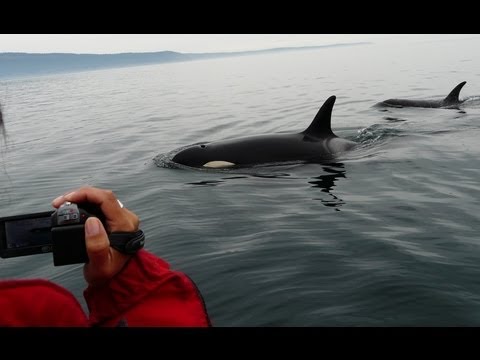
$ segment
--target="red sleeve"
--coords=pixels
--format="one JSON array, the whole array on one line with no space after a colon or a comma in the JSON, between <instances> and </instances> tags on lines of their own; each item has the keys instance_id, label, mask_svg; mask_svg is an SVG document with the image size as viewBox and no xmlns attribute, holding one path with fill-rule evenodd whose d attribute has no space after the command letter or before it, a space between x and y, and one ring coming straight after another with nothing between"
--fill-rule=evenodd
<instances>
[{"instance_id":1,"label":"red sleeve","mask_svg":"<svg viewBox=\"0 0 480 360\"><path fill-rule=\"evenodd\" d=\"M50 281L41 279L22 279L20 280L5 280L0 282L0 327L8 326L11 327L84 327L88 326L88 321L78 300L66 289Z\"/></svg>"},{"instance_id":2,"label":"red sleeve","mask_svg":"<svg viewBox=\"0 0 480 360\"><path fill-rule=\"evenodd\" d=\"M88 287L84 293L90 312L90 324L102 326L118 326L122 324L129 326L167 326L198 327L211 326L203 299L194 282L182 272L170 270L169 264L143 249L130 259L125 268L105 285L100 287Z\"/></svg>"}]
</instances>

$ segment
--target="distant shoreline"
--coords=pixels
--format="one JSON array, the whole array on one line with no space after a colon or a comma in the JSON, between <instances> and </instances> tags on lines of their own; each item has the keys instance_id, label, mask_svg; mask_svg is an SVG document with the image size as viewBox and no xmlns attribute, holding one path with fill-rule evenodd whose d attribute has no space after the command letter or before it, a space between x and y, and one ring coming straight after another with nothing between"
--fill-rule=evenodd
<instances>
[{"instance_id":1,"label":"distant shoreline","mask_svg":"<svg viewBox=\"0 0 480 360\"><path fill-rule=\"evenodd\" d=\"M126 67L175 62L191 61L205 59L264 54L280 52L307 50L314 50L335 47L351 46L371 44L371 42L355 42L353 43L343 43L315 46L289 47L233 52L201 53L184 53L169 51L132 53L100 54L51 53L32 53L10 52L0 53L0 79L7 80L22 77L40 75L46 75L94 70L101 69Z\"/></svg>"}]
</instances>

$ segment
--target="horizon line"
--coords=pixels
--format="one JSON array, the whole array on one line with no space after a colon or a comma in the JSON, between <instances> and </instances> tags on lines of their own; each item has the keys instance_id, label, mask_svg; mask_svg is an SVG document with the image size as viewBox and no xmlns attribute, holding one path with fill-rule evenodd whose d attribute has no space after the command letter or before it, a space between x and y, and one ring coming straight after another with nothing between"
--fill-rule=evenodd
<instances>
[{"instance_id":1,"label":"horizon line","mask_svg":"<svg viewBox=\"0 0 480 360\"><path fill-rule=\"evenodd\" d=\"M108 53L86 53L64 52L32 52L10 51L0 52L0 55L9 54L39 55L90 55L94 56L119 55L144 54L167 53L172 53L186 55L206 55L227 54L246 53L274 51L297 49L310 49L326 47L355 45L372 44L372 41L363 41L361 42L335 43L330 44L318 45L296 46L291 46L271 48L248 50L227 51L209 52L181 52L170 50L147 51L143 52L130 52Z\"/></svg>"}]
</instances>

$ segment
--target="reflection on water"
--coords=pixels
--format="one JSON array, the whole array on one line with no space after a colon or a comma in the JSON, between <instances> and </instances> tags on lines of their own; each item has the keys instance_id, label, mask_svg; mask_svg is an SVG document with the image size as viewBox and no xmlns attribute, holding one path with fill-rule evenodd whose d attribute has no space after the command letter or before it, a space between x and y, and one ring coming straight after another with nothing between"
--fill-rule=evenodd
<instances>
[{"instance_id":1,"label":"reflection on water","mask_svg":"<svg viewBox=\"0 0 480 360\"><path fill-rule=\"evenodd\" d=\"M388 117L384 117L384 119L392 122L403 122L408 120L404 119L403 119L395 117L391 117L387 116Z\"/></svg>"},{"instance_id":2,"label":"reflection on water","mask_svg":"<svg viewBox=\"0 0 480 360\"><path fill-rule=\"evenodd\" d=\"M329 174L326 174L314 177L315 181L309 181L309 184L312 184L312 187L320 188L322 192L326 193L331 197L326 199L324 198L318 198L315 200L320 200L322 204L328 207L333 207L336 211L340 211L339 207L346 203L342 199L331 193L332 188L336 187L335 183L338 178L346 178L345 173L345 168L343 163L332 163L327 166L323 166L323 170Z\"/></svg>"},{"instance_id":3,"label":"reflection on water","mask_svg":"<svg viewBox=\"0 0 480 360\"><path fill-rule=\"evenodd\" d=\"M186 184L192 185L209 186L214 186L219 184L223 182L219 180L207 180L205 181L201 181L188 183Z\"/></svg>"},{"instance_id":4,"label":"reflection on water","mask_svg":"<svg viewBox=\"0 0 480 360\"><path fill-rule=\"evenodd\" d=\"M291 176L287 173L275 173L271 174L253 173L246 173L248 174L224 177L220 180L203 180L194 182L190 182L186 183L187 185L206 186L212 186L219 185L223 183L227 180L245 179L250 177L267 178L282 178ZM205 171L204 169L200 169L200 171Z\"/></svg>"},{"instance_id":5,"label":"reflection on water","mask_svg":"<svg viewBox=\"0 0 480 360\"><path fill-rule=\"evenodd\" d=\"M328 163L328 165L322 165L322 168L325 173L308 179L314 179L307 182L314 188L320 188L322 192L328 194L328 197L314 198L312 200L320 200L323 205L334 208L335 211L340 211L339 207L345 204L344 200L340 198L331 191L336 185L336 181L340 178L346 178L345 164L338 162L335 163ZM249 173L241 175L237 175L215 179L203 180L185 183L186 185L203 186L215 186L223 184L228 180L255 178L284 178L288 177L293 178L291 174L285 173L261 174L263 173L254 172L256 173Z\"/></svg>"}]
</instances>

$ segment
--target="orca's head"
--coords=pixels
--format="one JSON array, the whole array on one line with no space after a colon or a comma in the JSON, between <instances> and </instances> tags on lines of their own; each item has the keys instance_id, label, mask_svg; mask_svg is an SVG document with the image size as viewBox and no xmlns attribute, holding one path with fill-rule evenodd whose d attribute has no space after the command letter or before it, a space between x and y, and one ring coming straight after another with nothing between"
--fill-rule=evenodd
<instances>
[{"instance_id":1,"label":"orca's head","mask_svg":"<svg viewBox=\"0 0 480 360\"><path fill-rule=\"evenodd\" d=\"M177 163L193 167L201 167L213 160L210 155L207 144L196 144L198 145L193 145L186 148L182 150L175 155L172 160Z\"/></svg>"}]
</instances>

